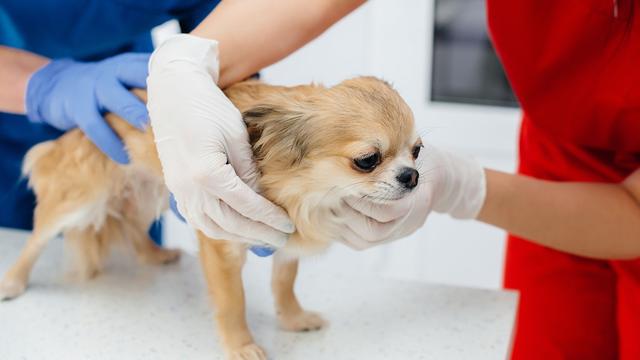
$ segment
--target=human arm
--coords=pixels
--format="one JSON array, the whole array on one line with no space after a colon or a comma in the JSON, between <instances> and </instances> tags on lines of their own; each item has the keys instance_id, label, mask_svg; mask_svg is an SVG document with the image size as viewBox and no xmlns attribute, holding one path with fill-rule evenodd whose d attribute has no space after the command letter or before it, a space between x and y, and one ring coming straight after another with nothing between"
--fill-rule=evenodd
<instances>
[{"instance_id":1,"label":"human arm","mask_svg":"<svg viewBox=\"0 0 640 360\"><path fill-rule=\"evenodd\" d=\"M5 112L19 114L25 114L26 110L25 97L28 80L36 71L48 63L49 59L30 52L0 45L0 79L4 80L0 83L0 111Z\"/></svg>"},{"instance_id":2,"label":"human arm","mask_svg":"<svg viewBox=\"0 0 640 360\"><path fill-rule=\"evenodd\" d=\"M267 0L227 0L220 3L215 9L191 34L201 37L217 40L219 44L220 78L217 85L222 88L247 78L261 69L278 61L304 45L319 35L336 22L365 2L365 0L281 0L277 1Z\"/></svg>"},{"instance_id":3,"label":"human arm","mask_svg":"<svg viewBox=\"0 0 640 360\"><path fill-rule=\"evenodd\" d=\"M433 147L427 147L428 155L419 167L429 169L430 176L423 184L423 189L413 195L425 206L409 208L409 217L425 216L432 210L461 219L475 219L493 225L538 244L579 256L604 259L627 259L640 257L640 168L619 184L576 182L558 182L541 180L521 175L515 175L482 168L475 160ZM367 229L368 238L357 241L350 239L344 241L357 248L366 248L389 240L379 236L399 225L387 222L384 217L394 213L397 203L378 208L364 207L359 209L370 218L365 222L353 221L357 226ZM409 227L403 224L405 234L414 231L419 225L409 223Z\"/></svg>"},{"instance_id":4,"label":"human arm","mask_svg":"<svg viewBox=\"0 0 640 360\"><path fill-rule=\"evenodd\" d=\"M624 181L618 184L589 183L581 182L556 182L540 180L524 176L514 175L486 169L487 196L479 215L478 220L497 226L509 232L550 248L586 257L606 259L626 259L640 257L640 170L636 171Z\"/></svg>"}]
</instances>

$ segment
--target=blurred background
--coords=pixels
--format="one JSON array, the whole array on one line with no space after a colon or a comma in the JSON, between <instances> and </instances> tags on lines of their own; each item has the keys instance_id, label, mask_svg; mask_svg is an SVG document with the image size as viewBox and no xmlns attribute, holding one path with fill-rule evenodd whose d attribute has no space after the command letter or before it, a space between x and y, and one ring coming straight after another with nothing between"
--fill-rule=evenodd
<instances>
[{"instance_id":1,"label":"blurred background","mask_svg":"<svg viewBox=\"0 0 640 360\"><path fill-rule=\"evenodd\" d=\"M288 58L262 71L262 79L270 83L288 85L315 82L331 85L344 79L360 75L374 75L390 81L412 108L424 141L458 152L472 155L486 166L506 171L514 171L519 113L515 99L488 39L483 0L371 0L320 37ZM459 221L437 214L432 214L423 228L407 239L359 253L344 249L331 250L345 253L343 257L331 257L332 261L357 261L357 266L361 266L390 278L487 288L501 288L505 233L500 230L473 221ZM168 213L165 229L165 238L169 246L176 246L195 251L194 235L172 215ZM159 42L177 29L177 24L168 23L154 31L154 39Z\"/></svg>"}]
</instances>

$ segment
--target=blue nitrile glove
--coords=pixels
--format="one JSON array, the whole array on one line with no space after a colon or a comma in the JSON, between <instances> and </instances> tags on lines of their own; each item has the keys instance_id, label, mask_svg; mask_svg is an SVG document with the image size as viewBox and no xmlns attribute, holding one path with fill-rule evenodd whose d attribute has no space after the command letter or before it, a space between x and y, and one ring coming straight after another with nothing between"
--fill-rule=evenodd
<instances>
[{"instance_id":1,"label":"blue nitrile glove","mask_svg":"<svg viewBox=\"0 0 640 360\"><path fill-rule=\"evenodd\" d=\"M146 88L149 54L143 53L128 53L97 62L78 62L68 59L53 60L35 73L29 79L26 96L27 117L33 122L46 123L60 130L68 130L78 126L98 148L116 162L124 164L130 160L122 142L101 116L106 112L113 112L121 117L137 128L143 129L148 120L148 113L145 105L127 89L134 88Z\"/></svg>"},{"instance_id":2,"label":"blue nitrile glove","mask_svg":"<svg viewBox=\"0 0 640 360\"><path fill-rule=\"evenodd\" d=\"M276 250L270 247L255 246L251 246L250 249L254 254L260 257L267 257L273 255L275 251Z\"/></svg>"},{"instance_id":3,"label":"blue nitrile glove","mask_svg":"<svg viewBox=\"0 0 640 360\"><path fill-rule=\"evenodd\" d=\"M265 246L251 246L250 249L254 254L260 257L267 257L272 255L276 251L273 248ZM177 207L177 204L173 194L170 194L169 204L172 211L182 222L186 222L185 218L181 215Z\"/></svg>"}]
</instances>

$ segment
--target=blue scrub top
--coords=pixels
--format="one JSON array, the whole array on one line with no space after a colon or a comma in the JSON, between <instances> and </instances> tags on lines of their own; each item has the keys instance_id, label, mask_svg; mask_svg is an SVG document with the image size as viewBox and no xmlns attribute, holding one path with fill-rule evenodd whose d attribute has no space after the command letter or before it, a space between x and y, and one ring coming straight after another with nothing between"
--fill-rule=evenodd
<instances>
[{"instance_id":1,"label":"blue scrub top","mask_svg":"<svg viewBox=\"0 0 640 360\"><path fill-rule=\"evenodd\" d=\"M52 58L71 58L84 61L100 60L124 52L149 52L153 51L150 29L171 19L179 20L183 32L191 31L221 0L114 0L104 1L70 0L1 0L0 5L0 45L22 49ZM26 179L21 178L20 167L25 154L34 144L59 137L61 132L47 125L30 123L25 116L9 114L0 112L0 226L31 230L35 197L27 188Z\"/></svg>"}]
</instances>

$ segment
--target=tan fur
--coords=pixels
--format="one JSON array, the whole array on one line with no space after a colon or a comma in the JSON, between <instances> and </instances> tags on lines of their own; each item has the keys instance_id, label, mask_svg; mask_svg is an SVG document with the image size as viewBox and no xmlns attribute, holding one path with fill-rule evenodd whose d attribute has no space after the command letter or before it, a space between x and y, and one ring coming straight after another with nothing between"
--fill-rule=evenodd
<instances>
[{"instance_id":1,"label":"tan fur","mask_svg":"<svg viewBox=\"0 0 640 360\"><path fill-rule=\"evenodd\" d=\"M396 170L402 166L415 166L410 150L417 142L411 110L388 84L374 78L360 77L329 88L314 85L291 87L270 86L256 81L249 81L235 85L224 91L243 114L261 175L259 186L264 195L287 210L297 229L285 246L274 255L272 286L279 323L282 328L291 331L319 330L325 323L318 314L306 311L300 306L293 290L299 256L323 251L339 234L341 204L345 196L367 197L382 200L403 196L406 192L393 184ZM78 130L70 131L59 139L37 145L25 156L24 167L38 200L34 220L34 231L18 260L0 283L0 297L12 298L24 291L30 270L42 248L51 237L62 233L80 256L80 271L88 278L98 275L110 243L117 239L127 239L143 262L163 263L175 260L179 253L157 247L147 238L146 230L154 219L167 207L167 195L151 131L140 132L110 113L106 119L127 145L132 162L125 166L115 164L103 154ZM266 359L266 354L254 342L246 324L241 270L246 257L246 245L208 238L198 232L202 265L216 310L216 323L227 358L235 359ZM379 150L382 156L381 164L369 174L355 169L354 158Z\"/></svg>"}]
</instances>

